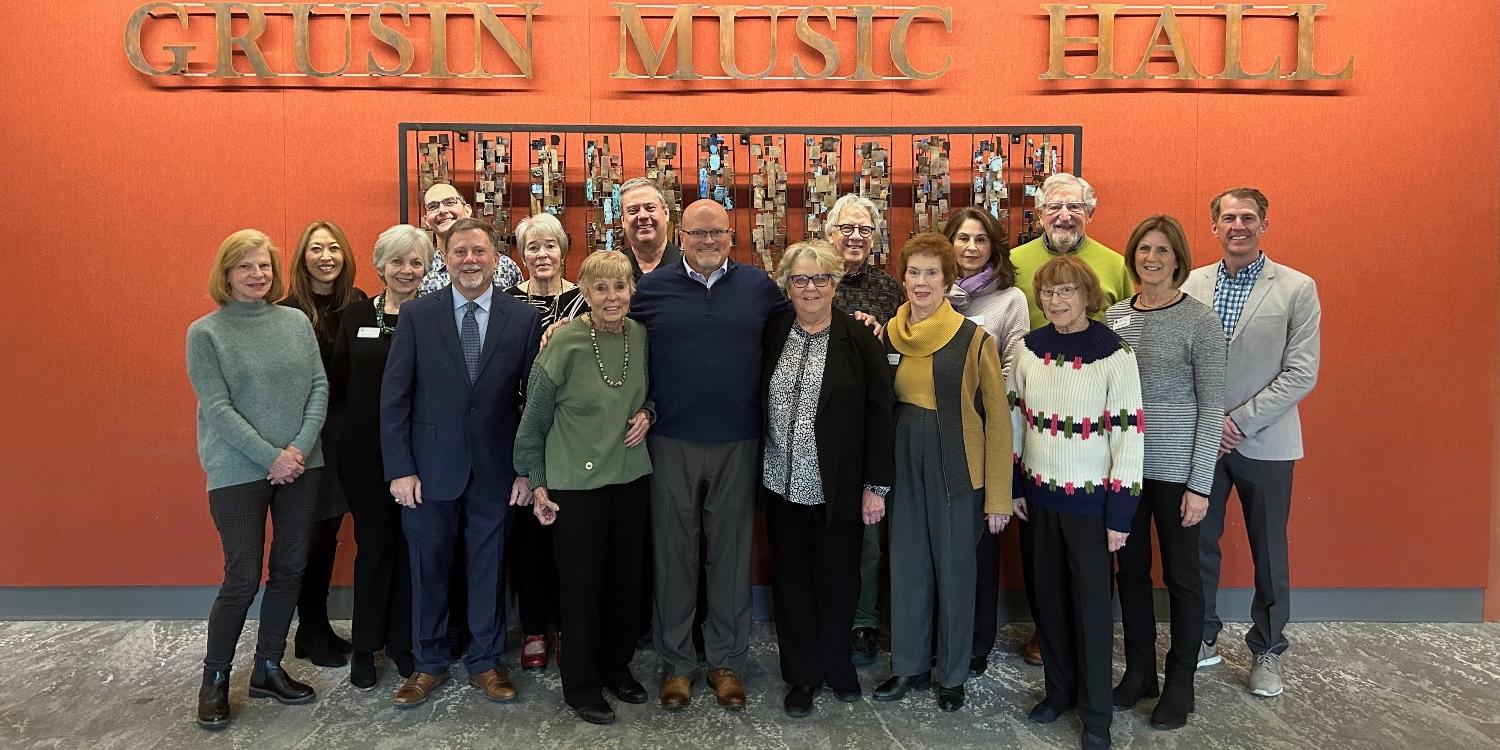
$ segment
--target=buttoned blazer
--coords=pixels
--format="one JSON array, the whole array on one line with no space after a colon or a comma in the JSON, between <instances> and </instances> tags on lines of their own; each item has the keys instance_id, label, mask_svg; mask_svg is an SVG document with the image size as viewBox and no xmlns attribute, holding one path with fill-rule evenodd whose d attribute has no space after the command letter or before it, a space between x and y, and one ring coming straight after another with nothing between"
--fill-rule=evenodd
<instances>
[{"instance_id":1,"label":"buttoned blazer","mask_svg":"<svg viewBox=\"0 0 1500 750\"><path fill-rule=\"evenodd\" d=\"M459 339L450 286L403 304L383 376L380 400L380 439L386 481L414 474L421 480L423 501L450 501L462 496L472 476L477 496L508 500L510 486L516 475L512 457L522 401L523 385L537 354L540 336L539 315L534 308L496 289L492 299L475 381L470 385Z\"/></svg>"},{"instance_id":2,"label":"buttoned blazer","mask_svg":"<svg viewBox=\"0 0 1500 750\"><path fill-rule=\"evenodd\" d=\"M830 326L828 349L815 418L816 448L829 521L859 521L864 485L891 486L894 458L894 396L890 373L881 344L867 328L835 308ZM789 310L773 315L764 328L761 383L762 403L768 403L771 380L795 319L795 313ZM763 435L768 426L768 409L763 409Z\"/></svg>"},{"instance_id":3,"label":"buttoned blazer","mask_svg":"<svg viewBox=\"0 0 1500 750\"><path fill-rule=\"evenodd\" d=\"M1310 276L1267 259L1247 301L1228 345L1226 380L1226 413L1246 436L1237 449L1241 455L1258 460L1292 460L1302 458L1304 450L1298 405L1314 388L1319 370L1321 309L1315 282ZM1218 263L1193 269L1181 290L1212 309Z\"/></svg>"}]
</instances>

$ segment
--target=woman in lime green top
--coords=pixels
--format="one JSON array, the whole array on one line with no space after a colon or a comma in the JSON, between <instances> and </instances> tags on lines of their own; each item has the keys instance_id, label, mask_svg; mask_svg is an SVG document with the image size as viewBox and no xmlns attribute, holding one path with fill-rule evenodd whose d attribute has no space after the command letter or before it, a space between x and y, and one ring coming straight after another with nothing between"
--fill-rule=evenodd
<instances>
[{"instance_id":1,"label":"woman in lime green top","mask_svg":"<svg viewBox=\"0 0 1500 750\"><path fill-rule=\"evenodd\" d=\"M977 543L986 529L996 534L1007 525L1011 512L1012 447L1004 380L996 341L985 330L955 310L943 294L954 282L958 270L955 248L942 234L918 233L902 248L897 262L908 298L886 328L888 361L894 368L896 415L894 487L889 499L892 606L892 677L876 689L875 700L899 700L911 689L925 689L936 677L938 706L946 712L962 708L972 646ZM936 665L931 660L935 609L939 633Z\"/></svg>"},{"instance_id":2,"label":"woman in lime green top","mask_svg":"<svg viewBox=\"0 0 1500 750\"><path fill-rule=\"evenodd\" d=\"M515 443L514 464L519 475L529 476L533 491L533 510L542 525L555 525L554 550L560 585L560 617L569 657L559 663L565 700L586 722L611 724L616 716L602 694L607 690L628 703L643 703L647 693L629 671L639 625L642 543L647 525L647 478L652 469L644 439L653 416L647 401L647 340L644 326L626 318L634 285L630 260L617 251L592 253L581 266L579 283L591 311L557 330L537 358L530 376L525 409Z\"/></svg>"}]
</instances>

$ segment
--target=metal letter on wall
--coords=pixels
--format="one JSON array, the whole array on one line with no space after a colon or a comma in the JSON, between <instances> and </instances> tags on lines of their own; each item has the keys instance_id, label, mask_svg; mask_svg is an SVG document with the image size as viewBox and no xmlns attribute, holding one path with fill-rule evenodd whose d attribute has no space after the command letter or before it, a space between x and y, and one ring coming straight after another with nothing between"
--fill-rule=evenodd
<instances>
[{"instance_id":1,"label":"metal letter on wall","mask_svg":"<svg viewBox=\"0 0 1500 750\"><path fill-rule=\"evenodd\" d=\"M693 14L698 6L690 3L677 6L659 49L653 46L649 34L636 3L612 3L620 14L619 66L609 77L630 79L655 77L664 57L668 45L673 43L675 34L676 52L676 69L668 78L676 80L692 80L702 78L693 69ZM632 42L643 64L644 76L629 71L627 42Z\"/></svg>"},{"instance_id":2,"label":"metal letter on wall","mask_svg":"<svg viewBox=\"0 0 1500 750\"><path fill-rule=\"evenodd\" d=\"M784 159L785 149L785 137L780 135L764 135L748 142L751 164L751 207L753 223L751 233L752 259L763 269L771 271L778 267L781 257L787 246L787 234L788 182Z\"/></svg>"},{"instance_id":3,"label":"metal letter on wall","mask_svg":"<svg viewBox=\"0 0 1500 750\"><path fill-rule=\"evenodd\" d=\"M136 70L151 76L165 76L182 74L188 71L188 55L197 45L165 45L164 48L172 53L172 63L164 68L153 68L146 59L141 48L141 34L145 22L157 7L169 7L180 22L183 29L188 30L189 17L185 9L179 3L149 2L134 10L127 23L125 33L125 45L127 59Z\"/></svg>"}]
</instances>

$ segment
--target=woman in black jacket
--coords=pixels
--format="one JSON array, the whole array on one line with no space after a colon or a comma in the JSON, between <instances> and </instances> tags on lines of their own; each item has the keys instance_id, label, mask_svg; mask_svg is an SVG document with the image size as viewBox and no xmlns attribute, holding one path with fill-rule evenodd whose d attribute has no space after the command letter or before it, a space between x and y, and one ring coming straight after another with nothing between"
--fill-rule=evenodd
<instances>
[{"instance_id":1,"label":"woman in black jacket","mask_svg":"<svg viewBox=\"0 0 1500 750\"><path fill-rule=\"evenodd\" d=\"M859 593L862 524L877 523L884 514L883 498L891 483L893 431L891 373L882 348L869 330L832 306L843 265L828 243L816 240L793 245L784 255L775 277L792 301L792 310L771 319L764 330L762 385L765 402L763 470L768 538L772 564L774 605L782 675L790 687L784 701L785 712L793 718L808 715L819 687L826 684L842 702L858 701L862 693L850 657L849 634Z\"/></svg>"}]
</instances>

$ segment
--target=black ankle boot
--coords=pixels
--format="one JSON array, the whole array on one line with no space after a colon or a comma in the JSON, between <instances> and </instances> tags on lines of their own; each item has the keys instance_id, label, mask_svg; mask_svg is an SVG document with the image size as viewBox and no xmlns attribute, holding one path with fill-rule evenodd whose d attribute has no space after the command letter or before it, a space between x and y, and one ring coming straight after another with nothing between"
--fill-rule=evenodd
<instances>
[{"instance_id":1,"label":"black ankle boot","mask_svg":"<svg viewBox=\"0 0 1500 750\"><path fill-rule=\"evenodd\" d=\"M304 631L300 627L294 639L294 657L301 659L306 659L318 666L334 668L339 668L346 665L347 661L336 645L329 641L327 636L317 635L310 631Z\"/></svg>"},{"instance_id":2,"label":"black ankle boot","mask_svg":"<svg viewBox=\"0 0 1500 750\"><path fill-rule=\"evenodd\" d=\"M379 674L375 664L374 654L370 652L355 651L352 656L349 680L354 687L362 691L372 690L378 680Z\"/></svg>"},{"instance_id":3,"label":"black ankle boot","mask_svg":"<svg viewBox=\"0 0 1500 750\"><path fill-rule=\"evenodd\" d=\"M1148 673L1144 671L1133 673L1128 667L1120 682L1112 691L1113 708L1122 710L1132 708L1143 697L1157 697L1160 693L1157 677L1153 669Z\"/></svg>"},{"instance_id":4,"label":"black ankle boot","mask_svg":"<svg viewBox=\"0 0 1500 750\"><path fill-rule=\"evenodd\" d=\"M251 677L248 694L252 698L271 698L282 704L300 704L314 701L316 697L314 689L293 679L282 668L278 661L266 658L256 657L254 670Z\"/></svg>"},{"instance_id":5,"label":"black ankle boot","mask_svg":"<svg viewBox=\"0 0 1500 750\"><path fill-rule=\"evenodd\" d=\"M1174 730L1185 726L1189 714L1194 712L1195 708L1194 690L1191 678L1184 680L1168 680L1163 690L1162 695L1151 715L1150 722L1152 727L1161 730Z\"/></svg>"},{"instance_id":6,"label":"black ankle boot","mask_svg":"<svg viewBox=\"0 0 1500 750\"><path fill-rule=\"evenodd\" d=\"M198 698L197 724L204 729L219 730L228 726L230 722L230 707L228 694L230 669L217 670L205 668Z\"/></svg>"}]
</instances>

